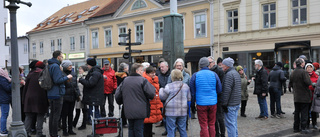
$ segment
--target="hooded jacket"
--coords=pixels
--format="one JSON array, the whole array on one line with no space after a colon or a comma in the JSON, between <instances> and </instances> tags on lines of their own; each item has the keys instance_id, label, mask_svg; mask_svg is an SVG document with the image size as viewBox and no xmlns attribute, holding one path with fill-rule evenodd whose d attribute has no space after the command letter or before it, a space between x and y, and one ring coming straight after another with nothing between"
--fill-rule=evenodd
<instances>
[{"instance_id":1,"label":"hooded jacket","mask_svg":"<svg viewBox=\"0 0 320 137\"><path fill-rule=\"evenodd\" d=\"M64 95L65 93L65 87L64 82L68 80L68 78L67 76L63 76L62 72L60 68L60 63L56 58L52 58L48 60L49 68L50 75L53 81L53 85L51 89L47 91L48 97L48 99L58 99Z\"/></svg>"},{"instance_id":2,"label":"hooded jacket","mask_svg":"<svg viewBox=\"0 0 320 137\"><path fill-rule=\"evenodd\" d=\"M83 98L82 103L86 104L87 105L92 105L97 106L104 105L105 100L104 93L104 79L102 73L103 75L103 70L101 69L97 66L93 66L88 72L87 77L86 75L85 79L81 78L80 77L79 82L84 86L83 91Z\"/></svg>"},{"instance_id":3,"label":"hooded jacket","mask_svg":"<svg viewBox=\"0 0 320 137\"><path fill-rule=\"evenodd\" d=\"M106 80L105 78L104 81L104 94L112 94L117 88L117 79L115 75L115 72L110 66L108 70L105 70L105 66L103 69L104 70L103 75L107 76Z\"/></svg>"},{"instance_id":4,"label":"hooded jacket","mask_svg":"<svg viewBox=\"0 0 320 137\"><path fill-rule=\"evenodd\" d=\"M276 65L277 66L274 66L272 70L269 74L268 79L269 82L270 80L270 87L272 88L276 88L280 90L282 89L282 83L285 82L286 78L285 79L284 73L280 68L280 67Z\"/></svg>"},{"instance_id":5,"label":"hooded jacket","mask_svg":"<svg viewBox=\"0 0 320 137\"><path fill-rule=\"evenodd\" d=\"M156 90L155 89L155 94L156 94L153 99L149 101L150 103L150 117L146 118L145 117L144 123L156 123L162 120L161 109L162 107L163 109L163 105L160 99L159 94L159 81L157 76L156 76L153 78L149 77L145 72L143 75L143 77L147 79L149 83L150 83L154 86Z\"/></svg>"}]
</instances>

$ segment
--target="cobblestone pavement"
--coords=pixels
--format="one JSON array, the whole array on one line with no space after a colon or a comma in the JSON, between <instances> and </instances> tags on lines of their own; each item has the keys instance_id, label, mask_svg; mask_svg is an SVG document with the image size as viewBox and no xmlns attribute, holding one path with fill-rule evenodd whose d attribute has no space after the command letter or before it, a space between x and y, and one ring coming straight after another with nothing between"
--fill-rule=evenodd
<instances>
[{"instance_id":1,"label":"cobblestone pavement","mask_svg":"<svg viewBox=\"0 0 320 137\"><path fill-rule=\"evenodd\" d=\"M320 132L317 130L312 130L311 129L312 133L305 135L298 133L293 132L293 114L294 109L293 100L293 93L287 93L282 96L281 100L282 110L286 113L285 116L286 118L279 119L275 118L270 118L270 117L266 120L258 120L254 118L259 115L259 108L256 95L252 95L253 88L249 86L249 98L246 111L247 116L246 118L238 116L238 129L239 137L299 137L311 137L320 136ZM197 119L192 119L191 127L189 125L188 135L189 137L193 136L194 137L200 137L200 127ZM80 130L74 129L74 131L78 134L74 137L85 137L91 133L91 125L87 125L87 129L79 131ZM153 132L155 132L155 137L161 137L161 135L164 131L164 127L155 127L154 125ZM46 123L44 124L44 128L43 130L46 135L49 136L48 127L48 118ZM119 112L117 104L115 107L115 117L119 117ZM124 127L123 135L124 133L124 137L128 137L128 129ZM104 137L114 137L118 134L105 134ZM270 116L270 109L269 107L270 99L268 96L267 98L269 113ZM8 126L11 122L11 116L8 119ZM77 127L79 127L82 121L79 121ZM58 134L62 136L62 130ZM107 103L106 105L106 111L107 109ZM82 120L81 116L79 120ZM12 111L10 109L10 114Z\"/></svg>"}]
</instances>

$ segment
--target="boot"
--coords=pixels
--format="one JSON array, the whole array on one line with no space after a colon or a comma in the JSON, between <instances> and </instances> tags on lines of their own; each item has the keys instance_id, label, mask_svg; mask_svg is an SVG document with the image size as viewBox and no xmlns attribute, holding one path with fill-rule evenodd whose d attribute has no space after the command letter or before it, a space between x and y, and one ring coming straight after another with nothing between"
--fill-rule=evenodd
<instances>
[{"instance_id":1,"label":"boot","mask_svg":"<svg viewBox=\"0 0 320 137\"><path fill-rule=\"evenodd\" d=\"M65 128L63 131L63 136L69 136L69 134Z\"/></svg>"},{"instance_id":2,"label":"boot","mask_svg":"<svg viewBox=\"0 0 320 137\"><path fill-rule=\"evenodd\" d=\"M78 130L82 130L86 129L86 124L82 124L78 129Z\"/></svg>"},{"instance_id":3,"label":"boot","mask_svg":"<svg viewBox=\"0 0 320 137\"><path fill-rule=\"evenodd\" d=\"M76 134L73 130L69 130L68 133L70 135L76 135Z\"/></svg>"}]
</instances>

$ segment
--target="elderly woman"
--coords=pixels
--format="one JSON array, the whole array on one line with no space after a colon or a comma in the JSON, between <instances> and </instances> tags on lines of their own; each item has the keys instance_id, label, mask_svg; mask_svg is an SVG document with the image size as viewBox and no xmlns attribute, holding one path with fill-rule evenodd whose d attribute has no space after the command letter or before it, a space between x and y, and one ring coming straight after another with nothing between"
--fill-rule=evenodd
<instances>
[{"instance_id":1,"label":"elderly woman","mask_svg":"<svg viewBox=\"0 0 320 137\"><path fill-rule=\"evenodd\" d=\"M242 117L246 117L246 116L245 112L248 99L249 95L248 93L247 86L248 85L250 84L251 80L248 80L247 77L244 72L243 67L239 65L239 66L236 67L237 72L240 74L241 80L241 115Z\"/></svg>"},{"instance_id":2,"label":"elderly woman","mask_svg":"<svg viewBox=\"0 0 320 137\"><path fill-rule=\"evenodd\" d=\"M9 105L11 102L11 79L8 74L9 73L1 68L0 69L0 100L1 116L1 120L0 124L1 129L0 134L2 136L7 136L8 134L7 125L6 127L7 121L7 120L9 113L10 106Z\"/></svg>"},{"instance_id":3,"label":"elderly woman","mask_svg":"<svg viewBox=\"0 0 320 137\"><path fill-rule=\"evenodd\" d=\"M187 115L188 107L189 102L190 104L191 98L190 89L188 85L183 82L184 79L182 71L177 69L174 69L171 73L171 75L172 83L167 84L165 87L160 89L160 96L161 100L166 100L164 106L166 118L166 125L168 134L166 135L169 137L175 137L176 123L181 137L187 137L186 126Z\"/></svg>"},{"instance_id":4,"label":"elderly woman","mask_svg":"<svg viewBox=\"0 0 320 137\"><path fill-rule=\"evenodd\" d=\"M185 65L184 61L180 58L178 58L174 63L174 65L173 65L175 69L177 69L181 71L183 76L183 82L189 86L190 76L187 72L186 73L184 68L186 67L184 67ZM173 82L172 81L169 77L168 82L169 83Z\"/></svg>"}]
</instances>

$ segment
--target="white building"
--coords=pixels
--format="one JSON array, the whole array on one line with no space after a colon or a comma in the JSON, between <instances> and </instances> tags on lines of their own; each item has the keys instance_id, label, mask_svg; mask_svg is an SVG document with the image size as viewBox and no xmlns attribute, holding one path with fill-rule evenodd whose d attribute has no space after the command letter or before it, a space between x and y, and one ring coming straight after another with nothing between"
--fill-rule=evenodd
<instances>
[{"instance_id":1,"label":"white building","mask_svg":"<svg viewBox=\"0 0 320 137\"><path fill-rule=\"evenodd\" d=\"M2 68L6 67L6 60L8 59L9 53L9 48L10 47L6 46L5 37L6 39L6 33L5 31L6 25L8 21L8 9L4 8L4 2L0 2L0 16L1 14L0 19L0 68Z\"/></svg>"}]
</instances>

